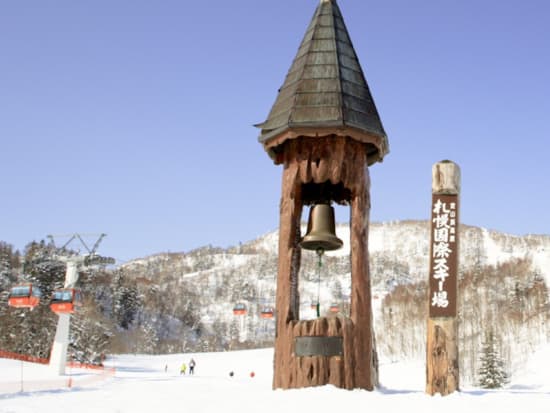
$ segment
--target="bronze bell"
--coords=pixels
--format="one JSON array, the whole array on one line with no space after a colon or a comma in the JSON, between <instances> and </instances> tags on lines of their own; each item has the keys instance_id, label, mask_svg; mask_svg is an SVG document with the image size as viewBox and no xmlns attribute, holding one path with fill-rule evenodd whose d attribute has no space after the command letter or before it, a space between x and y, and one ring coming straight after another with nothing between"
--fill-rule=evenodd
<instances>
[{"instance_id":1,"label":"bronze bell","mask_svg":"<svg viewBox=\"0 0 550 413\"><path fill-rule=\"evenodd\" d=\"M310 209L307 231L300 244L302 248L309 250L320 251L329 251L338 249L343 246L343 241L338 238L335 233L335 223L334 208L328 204L315 204Z\"/></svg>"}]
</instances>

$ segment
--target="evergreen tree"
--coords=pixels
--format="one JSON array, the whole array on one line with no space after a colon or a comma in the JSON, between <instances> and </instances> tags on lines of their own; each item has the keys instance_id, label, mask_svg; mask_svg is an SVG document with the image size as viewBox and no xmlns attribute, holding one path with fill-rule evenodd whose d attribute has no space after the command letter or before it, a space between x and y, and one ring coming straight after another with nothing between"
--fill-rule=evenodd
<instances>
[{"instance_id":1,"label":"evergreen tree","mask_svg":"<svg viewBox=\"0 0 550 413\"><path fill-rule=\"evenodd\" d=\"M8 307L3 304L7 302L8 289L0 294L3 306L0 310L0 348L8 351L40 357L48 357L55 332L55 325L56 319L49 309L48 298L52 289L52 284L63 277L64 269L62 263L52 261L50 257L52 248L43 241L39 243L33 242L27 245L24 258L13 252L12 247L4 242L0 243L0 268L7 270L8 277L1 277L9 279L5 288L7 288L18 282L32 282L41 289L43 295L39 306L32 310Z\"/></svg>"},{"instance_id":2,"label":"evergreen tree","mask_svg":"<svg viewBox=\"0 0 550 413\"><path fill-rule=\"evenodd\" d=\"M40 290L42 291L43 297L50 297L54 289L63 287L66 269L66 264L53 258L56 248L51 244L46 244L43 240L39 242L34 241L26 245L23 266L23 270L28 281L30 281L39 286Z\"/></svg>"},{"instance_id":3,"label":"evergreen tree","mask_svg":"<svg viewBox=\"0 0 550 413\"><path fill-rule=\"evenodd\" d=\"M482 352L480 358L480 366L478 372L479 379L478 381L480 388L490 389L501 388L508 382L508 376L505 370L503 359L500 357L495 336L492 330L486 336L483 345Z\"/></svg>"},{"instance_id":4,"label":"evergreen tree","mask_svg":"<svg viewBox=\"0 0 550 413\"><path fill-rule=\"evenodd\" d=\"M112 334L113 326L111 322L100 313L92 300L88 300L85 304L71 319L71 325L70 356L72 360L85 363L98 364L102 362L103 357L108 351Z\"/></svg>"},{"instance_id":5,"label":"evergreen tree","mask_svg":"<svg viewBox=\"0 0 550 413\"><path fill-rule=\"evenodd\" d=\"M15 271L19 265L19 254L17 251L14 253L12 245L6 243L0 240L0 291L9 289L16 279L15 275Z\"/></svg>"},{"instance_id":6,"label":"evergreen tree","mask_svg":"<svg viewBox=\"0 0 550 413\"><path fill-rule=\"evenodd\" d=\"M139 353L150 354L155 354L159 340L154 324L150 321L146 321L140 325L138 329L138 339L135 347L135 351Z\"/></svg>"},{"instance_id":7,"label":"evergreen tree","mask_svg":"<svg viewBox=\"0 0 550 413\"><path fill-rule=\"evenodd\" d=\"M121 270L117 270L114 275L114 280L112 289L113 307L113 315L116 322L119 327L125 330L130 329L136 318L141 306L138 289L135 283L132 284Z\"/></svg>"}]
</instances>

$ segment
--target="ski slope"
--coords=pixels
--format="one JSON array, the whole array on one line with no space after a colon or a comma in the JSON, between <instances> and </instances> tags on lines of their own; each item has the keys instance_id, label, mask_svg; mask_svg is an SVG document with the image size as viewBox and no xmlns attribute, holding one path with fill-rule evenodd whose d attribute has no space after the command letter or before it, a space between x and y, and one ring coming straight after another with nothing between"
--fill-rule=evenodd
<instances>
[{"instance_id":1,"label":"ski slope","mask_svg":"<svg viewBox=\"0 0 550 413\"><path fill-rule=\"evenodd\" d=\"M525 371L513 378L512 383L505 389L493 391L466 389L446 397L424 395L424 366L422 362L382 364L380 368L381 388L373 392L358 390L348 391L329 386L284 391L271 389L273 350L268 349L233 352L151 356L145 355L123 355L108 359L106 365L117 368L114 376L102 376L93 371L70 369L64 377L54 377L47 366L25 363L19 361L0 359L0 413L56 413L75 412L130 413L172 411L240 413L244 412L271 413L310 411L314 412L371 411L395 412L399 411L461 413L468 412L548 412L550 408L550 374L547 367L550 360L550 347L545 347L533 356ZM192 376L179 374L180 363L187 362L192 357L197 361L196 374ZM66 387L70 378L72 387Z\"/></svg>"}]
</instances>

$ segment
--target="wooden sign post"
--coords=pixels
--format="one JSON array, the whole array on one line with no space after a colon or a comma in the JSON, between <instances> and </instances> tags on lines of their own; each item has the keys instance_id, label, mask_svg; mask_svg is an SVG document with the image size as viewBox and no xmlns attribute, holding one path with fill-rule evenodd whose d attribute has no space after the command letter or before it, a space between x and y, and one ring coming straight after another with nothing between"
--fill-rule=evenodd
<instances>
[{"instance_id":1,"label":"wooden sign post","mask_svg":"<svg viewBox=\"0 0 550 413\"><path fill-rule=\"evenodd\" d=\"M434 165L432 169L432 197L431 238L429 284L429 316L427 330L427 336L426 393L432 395L439 393L444 396L459 390L458 329L457 321L458 259L459 237L458 230L459 216L460 168L454 163L449 161L443 161Z\"/></svg>"}]
</instances>

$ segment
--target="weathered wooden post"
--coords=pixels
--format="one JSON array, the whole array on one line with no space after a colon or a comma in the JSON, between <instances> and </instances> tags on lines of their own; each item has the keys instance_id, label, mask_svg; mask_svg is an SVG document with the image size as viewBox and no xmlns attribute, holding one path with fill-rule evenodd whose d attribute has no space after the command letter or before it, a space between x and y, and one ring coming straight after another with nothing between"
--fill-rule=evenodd
<instances>
[{"instance_id":1,"label":"weathered wooden post","mask_svg":"<svg viewBox=\"0 0 550 413\"><path fill-rule=\"evenodd\" d=\"M368 218L370 207L370 182L368 166L382 160L388 151L387 138L338 6L335 0L321 0L316 10L288 74L266 121L258 126L262 129L259 140L275 163L284 165L280 209L279 248L276 308L276 328L273 387L286 389L328 384L347 389L358 388L372 390L377 384L377 362L372 325L371 292L368 259ZM322 317L308 321L300 321L298 288L302 238L300 228L303 205L328 204L332 202L350 207L351 281L351 304L349 316Z\"/></svg>"},{"instance_id":2,"label":"weathered wooden post","mask_svg":"<svg viewBox=\"0 0 550 413\"><path fill-rule=\"evenodd\" d=\"M458 274L459 223L460 167L451 161L441 161L432 167L432 197L431 242L429 281L429 315L427 331L426 393L432 395L439 393L444 396L459 390L458 327L457 316Z\"/></svg>"}]
</instances>

